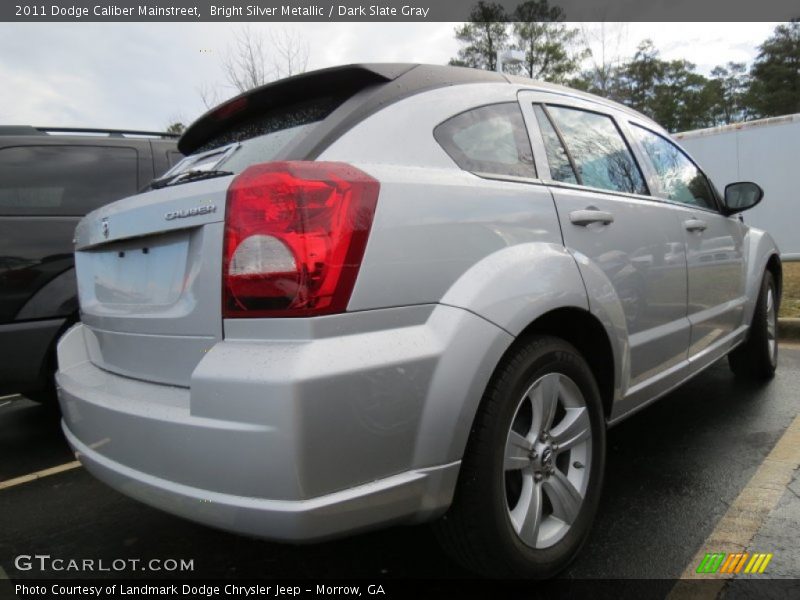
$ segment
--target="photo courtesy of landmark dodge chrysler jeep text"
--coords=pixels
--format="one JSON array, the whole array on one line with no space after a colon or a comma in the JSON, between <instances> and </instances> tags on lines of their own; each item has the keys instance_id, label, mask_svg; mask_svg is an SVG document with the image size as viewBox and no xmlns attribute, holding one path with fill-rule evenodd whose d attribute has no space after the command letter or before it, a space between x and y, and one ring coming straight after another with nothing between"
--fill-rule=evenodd
<instances>
[{"instance_id":1,"label":"photo courtesy of landmark dodge chrysler jeep text","mask_svg":"<svg viewBox=\"0 0 800 600\"><path fill-rule=\"evenodd\" d=\"M395 523L433 522L444 547L470 569L495 576L552 576L574 558L588 535L602 489L606 428L667 393L726 354L738 377L771 378L778 358L775 332L781 285L780 254L767 233L745 226L738 213L757 204L764 193L753 183L731 183L722 196L660 126L628 108L565 88L479 70L408 64L351 65L308 73L257 88L210 111L190 126L178 143L186 158L142 193L95 210L76 229L76 262L82 323L67 331L58 348L60 399L66 436L85 466L102 481L143 502L214 527L277 540L314 541Z\"/></svg>"}]
</instances>

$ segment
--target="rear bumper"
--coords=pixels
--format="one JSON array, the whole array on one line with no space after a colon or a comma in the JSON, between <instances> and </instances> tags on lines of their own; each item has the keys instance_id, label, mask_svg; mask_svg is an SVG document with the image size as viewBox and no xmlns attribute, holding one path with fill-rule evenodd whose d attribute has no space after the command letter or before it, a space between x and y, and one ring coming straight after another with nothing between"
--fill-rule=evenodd
<instances>
[{"instance_id":1,"label":"rear bumper","mask_svg":"<svg viewBox=\"0 0 800 600\"><path fill-rule=\"evenodd\" d=\"M431 513L431 508L441 505L440 491L453 488L458 472L459 463L407 472L338 492L307 500L293 501L246 497L187 486L146 474L110 460L81 442L64 423L63 427L67 438L83 465L100 480L131 497L162 510L218 528L248 535L291 542L316 541L371 528L377 525L408 520L410 515Z\"/></svg>"},{"instance_id":2,"label":"rear bumper","mask_svg":"<svg viewBox=\"0 0 800 600\"><path fill-rule=\"evenodd\" d=\"M441 514L451 502L461 458L474 411L495 365L512 338L481 318L457 308L433 306L386 310L386 321L375 311L359 320L370 322L353 330L340 324L359 315L343 316L318 339L228 340L215 344L194 370L189 388L145 382L102 370L89 361L82 325L71 329L59 342L58 386L66 436L81 461L95 476L124 493L163 510L222 529L278 540L314 541L390 523L427 520ZM379 320L392 327L376 330Z\"/></svg>"},{"instance_id":3,"label":"rear bumper","mask_svg":"<svg viewBox=\"0 0 800 600\"><path fill-rule=\"evenodd\" d=\"M0 394L22 392L43 389L50 383L48 379L52 373L46 371L46 360L59 332L66 322L64 318L18 322L0 325Z\"/></svg>"}]
</instances>

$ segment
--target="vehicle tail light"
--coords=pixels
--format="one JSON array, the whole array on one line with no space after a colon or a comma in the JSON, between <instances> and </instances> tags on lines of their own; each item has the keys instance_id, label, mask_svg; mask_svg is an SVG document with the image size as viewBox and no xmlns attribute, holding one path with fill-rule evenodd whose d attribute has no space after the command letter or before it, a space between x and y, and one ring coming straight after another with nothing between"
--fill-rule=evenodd
<instances>
[{"instance_id":1,"label":"vehicle tail light","mask_svg":"<svg viewBox=\"0 0 800 600\"><path fill-rule=\"evenodd\" d=\"M351 165L331 162L273 162L251 166L236 177L228 188L223 257L223 316L229 318L252 317L293 317L312 316L342 312L346 309L363 257L377 202L379 182Z\"/></svg>"}]
</instances>

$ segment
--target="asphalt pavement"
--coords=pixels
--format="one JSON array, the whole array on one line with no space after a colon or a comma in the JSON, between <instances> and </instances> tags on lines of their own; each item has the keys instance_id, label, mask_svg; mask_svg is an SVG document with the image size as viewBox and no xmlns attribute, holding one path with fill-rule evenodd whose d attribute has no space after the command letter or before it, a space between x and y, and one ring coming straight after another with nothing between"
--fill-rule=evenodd
<instances>
[{"instance_id":1,"label":"asphalt pavement","mask_svg":"<svg viewBox=\"0 0 800 600\"><path fill-rule=\"evenodd\" d=\"M152 509L106 487L80 468L4 487L1 483L75 460L60 433L57 412L20 398L0 400L0 566L11 579L53 577L153 577L154 573L140 571L69 573L16 568L18 555L44 554L65 559L191 559L193 572L156 574L160 577L326 578L469 577L441 552L427 526L397 527L318 545L288 546L220 532ZM579 559L562 576L566 578L631 578L664 579L679 577L703 547L715 527L800 411L800 346L782 346L778 375L766 385L746 385L733 378L724 359L676 391L609 431L609 447L603 500L589 541ZM800 485L796 480L759 533L759 547L775 554L770 568L782 576L800 577L800 562L792 539L797 539Z\"/></svg>"}]
</instances>

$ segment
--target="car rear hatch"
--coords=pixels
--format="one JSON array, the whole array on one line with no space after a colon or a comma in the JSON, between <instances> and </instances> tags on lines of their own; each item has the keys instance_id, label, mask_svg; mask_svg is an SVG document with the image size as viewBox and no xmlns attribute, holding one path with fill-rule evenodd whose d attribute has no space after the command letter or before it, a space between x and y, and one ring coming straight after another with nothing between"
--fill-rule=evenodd
<instances>
[{"instance_id":1,"label":"car rear hatch","mask_svg":"<svg viewBox=\"0 0 800 600\"><path fill-rule=\"evenodd\" d=\"M93 212L80 223L76 231L76 263L82 319L87 328L86 341L90 359L99 367L124 375L172 385L188 385L191 373L203 355L222 335L220 301L220 276L226 188L232 178L224 177L155 191L128 198Z\"/></svg>"},{"instance_id":2,"label":"car rear hatch","mask_svg":"<svg viewBox=\"0 0 800 600\"><path fill-rule=\"evenodd\" d=\"M365 115L363 100L373 98L380 87L410 69L410 65L355 66L306 74L271 84L232 99L203 116L187 130L178 145L188 157L155 183L155 188L104 207L85 216L76 229L75 244L80 306L89 358L100 368L129 377L176 386L189 386L195 366L223 335L222 300L222 269L227 191L234 176L253 164L286 159L312 160L327 140ZM204 161L204 156L224 155L221 160Z\"/></svg>"}]
</instances>

